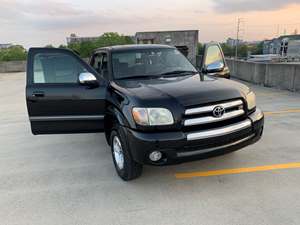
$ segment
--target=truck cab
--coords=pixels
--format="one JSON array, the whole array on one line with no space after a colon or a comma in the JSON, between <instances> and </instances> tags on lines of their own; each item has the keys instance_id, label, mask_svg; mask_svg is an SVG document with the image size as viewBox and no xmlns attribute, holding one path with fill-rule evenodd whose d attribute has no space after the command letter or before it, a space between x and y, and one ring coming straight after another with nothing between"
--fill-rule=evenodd
<instances>
[{"instance_id":1,"label":"truck cab","mask_svg":"<svg viewBox=\"0 0 300 225\"><path fill-rule=\"evenodd\" d=\"M107 47L95 50L88 64L71 50L51 48L30 48L28 55L26 97L28 113L33 135L48 134L87 133L103 132L111 149L113 161L118 175L126 181L140 177L144 164L159 166L174 164L215 156L238 150L258 141L263 133L264 117L262 112L256 105L255 94L246 86L230 79L230 72L228 68L221 48L218 43L211 43L206 45L200 68L196 68L176 48L163 45L131 45Z\"/></svg>"}]
</instances>

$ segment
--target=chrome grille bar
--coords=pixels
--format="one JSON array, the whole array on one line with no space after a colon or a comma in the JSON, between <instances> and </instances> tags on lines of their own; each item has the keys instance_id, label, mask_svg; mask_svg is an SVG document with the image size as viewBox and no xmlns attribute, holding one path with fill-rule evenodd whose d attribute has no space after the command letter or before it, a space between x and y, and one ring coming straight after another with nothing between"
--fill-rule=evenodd
<instances>
[{"instance_id":1,"label":"chrome grille bar","mask_svg":"<svg viewBox=\"0 0 300 225\"><path fill-rule=\"evenodd\" d=\"M202 154L214 151L221 149L223 149L232 146L242 143L251 139L256 135L254 134L253 134L249 136L240 140L224 145L210 148L203 149L199 150L184 152L179 152L177 153L177 157L187 157L196 155L201 154Z\"/></svg>"},{"instance_id":2,"label":"chrome grille bar","mask_svg":"<svg viewBox=\"0 0 300 225\"><path fill-rule=\"evenodd\" d=\"M241 100L236 100L234 101L218 104L208 106L200 107L189 109L188 108L185 112L185 115L190 115L199 114L203 113L212 112L215 107L220 106L224 108L225 109L227 109L243 105L243 101Z\"/></svg>"},{"instance_id":3,"label":"chrome grille bar","mask_svg":"<svg viewBox=\"0 0 300 225\"><path fill-rule=\"evenodd\" d=\"M250 127L252 126L251 120L248 119L241 122L231 125L223 127L216 129L207 130L198 132L188 133L187 136L187 140L189 141L198 140L216 137L227 135Z\"/></svg>"},{"instance_id":4,"label":"chrome grille bar","mask_svg":"<svg viewBox=\"0 0 300 225\"><path fill-rule=\"evenodd\" d=\"M222 121L229 119L231 119L242 115L245 113L244 110L240 109L240 110L233 111L226 113L221 117L217 118L218 117L209 116L196 118L190 119L186 119L184 122L184 126L189 126L205 124Z\"/></svg>"}]
</instances>

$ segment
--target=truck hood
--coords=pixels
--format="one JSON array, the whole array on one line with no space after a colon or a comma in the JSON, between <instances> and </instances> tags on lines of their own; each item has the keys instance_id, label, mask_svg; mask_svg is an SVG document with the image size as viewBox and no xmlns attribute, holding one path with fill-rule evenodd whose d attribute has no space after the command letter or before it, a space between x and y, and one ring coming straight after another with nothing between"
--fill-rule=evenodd
<instances>
[{"instance_id":1,"label":"truck hood","mask_svg":"<svg viewBox=\"0 0 300 225\"><path fill-rule=\"evenodd\" d=\"M174 77L163 77L155 79L120 80L114 81L112 86L128 96L129 94L132 98L136 98L142 102L149 101L153 102L171 98L175 100L184 107L220 101L237 98L244 98L249 91L248 87L240 83L230 80L206 76L202 80L200 74L195 75L193 75Z\"/></svg>"}]
</instances>

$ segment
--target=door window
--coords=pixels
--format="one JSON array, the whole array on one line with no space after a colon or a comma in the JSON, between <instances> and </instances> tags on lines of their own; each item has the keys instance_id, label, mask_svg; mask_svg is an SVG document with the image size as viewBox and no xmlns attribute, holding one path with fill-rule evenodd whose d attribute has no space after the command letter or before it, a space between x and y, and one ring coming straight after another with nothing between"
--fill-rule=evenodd
<instances>
[{"instance_id":1,"label":"door window","mask_svg":"<svg viewBox=\"0 0 300 225\"><path fill-rule=\"evenodd\" d=\"M92 61L92 66L100 75L100 70L101 66L102 56L101 54L96 54L98 55L95 55Z\"/></svg>"},{"instance_id":2,"label":"door window","mask_svg":"<svg viewBox=\"0 0 300 225\"><path fill-rule=\"evenodd\" d=\"M207 48L207 51L205 59L205 66L207 67L211 66L215 66L224 65L224 62L222 53L220 49L217 45L212 45Z\"/></svg>"},{"instance_id":3,"label":"door window","mask_svg":"<svg viewBox=\"0 0 300 225\"><path fill-rule=\"evenodd\" d=\"M107 53L102 53L95 55L92 61L92 65L93 67L100 75L106 79L108 79L108 60Z\"/></svg>"},{"instance_id":4,"label":"door window","mask_svg":"<svg viewBox=\"0 0 300 225\"><path fill-rule=\"evenodd\" d=\"M106 53L103 54L101 69L101 74L104 78L108 80L109 79L108 66L108 57Z\"/></svg>"},{"instance_id":5,"label":"door window","mask_svg":"<svg viewBox=\"0 0 300 225\"><path fill-rule=\"evenodd\" d=\"M86 71L85 69L76 58L75 58L70 55L62 53L40 53L35 55L34 59L33 72L34 70L33 79L33 83L77 83L79 74Z\"/></svg>"}]
</instances>

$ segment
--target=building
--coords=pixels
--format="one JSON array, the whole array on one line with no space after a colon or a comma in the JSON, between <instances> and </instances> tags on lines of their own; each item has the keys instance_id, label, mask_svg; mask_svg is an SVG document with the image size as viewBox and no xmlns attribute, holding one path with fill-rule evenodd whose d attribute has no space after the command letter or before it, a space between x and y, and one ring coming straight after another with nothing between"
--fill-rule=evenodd
<instances>
[{"instance_id":1,"label":"building","mask_svg":"<svg viewBox=\"0 0 300 225\"><path fill-rule=\"evenodd\" d=\"M271 48L272 40L264 40L263 43L263 54L265 55L270 54Z\"/></svg>"},{"instance_id":2,"label":"building","mask_svg":"<svg viewBox=\"0 0 300 225\"><path fill-rule=\"evenodd\" d=\"M287 52L287 56L291 58L300 58L300 40L290 40L288 44Z\"/></svg>"},{"instance_id":3,"label":"building","mask_svg":"<svg viewBox=\"0 0 300 225\"><path fill-rule=\"evenodd\" d=\"M0 49L6 49L12 47L13 45L9 43L5 44L0 44Z\"/></svg>"},{"instance_id":4,"label":"building","mask_svg":"<svg viewBox=\"0 0 300 225\"><path fill-rule=\"evenodd\" d=\"M90 41L96 41L99 37L100 36L94 37L80 37L73 33L73 34L70 35L70 37L67 37L67 44L80 43Z\"/></svg>"},{"instance_id":5,"label":"building","mask_svg":"<svg viewBox=\"0 0 300 225\"><path fill-rule=\"evenodd\" d=\"M78 43L87 42L92 41L90 42L96 41L100 38L102 37L100 36L86 37L82 37L78 36L74 33L69 36L71 37L67 37L67 43L68 45L74 43ZM133 36L126 36L124 37L129 38L133 41L135 40L135 37Z\"/></svg>"},{"instance_id":6,"label":"building","mask_svg":"<svg viewBox=\"0 0 300 225\"><path fill-rule=\"evenodd\" d=\"M286 35L275 38L271 40L265 40L263 46L263 54L276 54L285 57L300 58L300 35Z\"/></svg>"},{"instance_id":7,"label":"building","mask_svg":"<svg viewBox=\"0 0 300 225\"><path fill-rule=\"evenodd\" d=\"M239 40L231 38L228 38L226 42L227 45L231 47L235 47L238 43L238 45L244 44L244 41L240 39Z\"/></svg>"},{"instance_id":8,"label":"building","mask_svg":"<svg viewBox=\"0 0 300 225\"><path fill-rule=\"evenodd\" d=\"M137 44L163 44L173 46L177 48L179 50L195 65L196 65L196 61L197 49L199 37L199 31L197 30L184 30L180 31L164 31L142 32L137 32L135 36L135 40Z\"/></svg>"}]
</instances>

